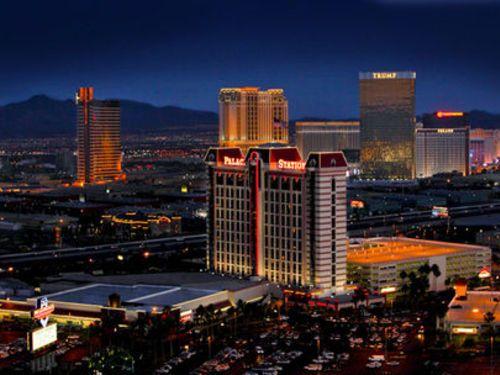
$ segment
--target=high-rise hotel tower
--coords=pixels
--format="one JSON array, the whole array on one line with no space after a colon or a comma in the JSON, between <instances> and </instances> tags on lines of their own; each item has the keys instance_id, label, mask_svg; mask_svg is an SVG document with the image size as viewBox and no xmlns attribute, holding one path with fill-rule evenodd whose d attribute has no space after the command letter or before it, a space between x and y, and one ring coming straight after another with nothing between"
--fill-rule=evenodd
<instances>
[{"instance_id":1,"label":"high-rise hotel tower","mask_svg":"<svg viewBox=\"0 0 500 375\"><path fill-rule=\"evenodd\" d=\"M415 72L365 72L359 74L360 96L360 130L361 152L361 171L364 176L377 179L398 178L403 178L407 179L414 178L415 174L414 140L415 136L415 84L416 76Z\"/></svg>"},{"instance_id":2,"label":"high-rise hotel tower","mask_svg":"<svg viewBox=\"0 0 500 375\"><path fill-rule=\"evenodd\" d=\"M219 97L219 146L224 147L240 147L245 151L250 147L257 146L268 143L288 143L288 103L282 89L269 89L261 92L258 87L242 87L240 88L224 88L220 90Z\"/></svg>"},{"instance_id":3,"label":"high-rise hotel tower","mask_svg":"<svg viewBox=\"0 0 500 375\"><path fill-rule=\"evenodd\" d=\"M246 276L260 276L278 284L317 288L322 290L340 292L344 289L346 278L346 176L347 164L342 152L312 152L304 161L296 147L269 147L249 148L246 155L238 148L210 148L205 158L209 174L209 205L207 266L211 271Z\"/></svg>"},{"instance_id":4,"label":"high-rise hotel tower","mask_svg":"<svg viewBox=\"0 0 500 375\"><path fill-rule=\"evenodd\" d=\"M76 94L77 116L77 182L82 185L86 184L103 183L118 180L123 177L122 166L122 154L120 132L120 102L115 100L95 100L93 87L81 87Z\"/></svg>"}]
</instances>

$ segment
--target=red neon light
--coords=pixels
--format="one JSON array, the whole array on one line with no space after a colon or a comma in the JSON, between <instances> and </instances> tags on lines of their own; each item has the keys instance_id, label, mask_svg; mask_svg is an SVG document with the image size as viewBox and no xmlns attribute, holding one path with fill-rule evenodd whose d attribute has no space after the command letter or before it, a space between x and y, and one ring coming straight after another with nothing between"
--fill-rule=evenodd
<instances>
[{"instance_id":1,"label":"red neon light","mask_svg":"<svg viewBox=\"0 0 500 375\"><path fill-rule=\"evenodd\" d=\"M450 117L463 117L464 115L464 113L462 112L450 112L440 111L435 115L439 118Z\"/></svg>"},{"instance_id":2,"label":"red neon light","mask_svg":"<svg viewBox=\"0 0 500 375\"><path fill-rule=\"evenodd\" d=\"M260 171L259 164L260 163L259 154L254 151L250 156L250 163L254 177L253 184L253 195L255 215L254 220L254 235L255 257L255 274L259 276L260 270L260 224L259 215L260 211L259 196L259 175Z\"/></svg>"}]
</instances>

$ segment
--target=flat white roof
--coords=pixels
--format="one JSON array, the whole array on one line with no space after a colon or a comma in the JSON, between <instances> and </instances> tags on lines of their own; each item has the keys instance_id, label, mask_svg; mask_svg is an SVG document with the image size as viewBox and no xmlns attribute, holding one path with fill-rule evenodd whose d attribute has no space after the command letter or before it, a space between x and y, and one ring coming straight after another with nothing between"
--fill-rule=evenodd
<instances>
[{"instance_id":1,"label":"flat white roof","mask_svg":"<svg viewBox=\"0 0 500 375\"><path fill-rule=\"evenodd\" d=\"M484 315L488 312L493 312L496 316L495 312L499 309L500 293L499 291L469 291L465 299L455 296L449 304L449 309L446 315L446 321L453 324L454 323L485 324ZM498 320L496 323L499 324Z\"/></svg>"}]
</instances>

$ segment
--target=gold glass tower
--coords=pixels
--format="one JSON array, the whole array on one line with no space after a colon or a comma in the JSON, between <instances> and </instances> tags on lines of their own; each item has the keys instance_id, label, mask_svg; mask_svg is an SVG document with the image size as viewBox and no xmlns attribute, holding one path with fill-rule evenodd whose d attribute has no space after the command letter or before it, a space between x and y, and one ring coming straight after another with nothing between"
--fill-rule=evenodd
<instances>
[{"instance_id":1,"label":"gold glass tower","mask_svg":"<svg viewBox=\"0 0 500 375\"><path fill-rule=\"evenodd\" d=\"M82 185L86 184L103 183L118 180L124 177L122 170L122 154L120 132L120 103L115 100L107 100L103 101L94 99L94 91L92 87L79 88L76 94L77 114L77 182Z\"/></svg>"},{"instance_id":2,"label":"gold glass tower","mask_svg":"<svg viewBox=\"0 0 500 375\"><path fill-rule=\"evenodd\" d=\"M401 178L410 179L415 177L414 145L415 123L415 82L416 76L415 72L366 72L359 74L360 90L360 130L361 152L361 166L362 174L367 177L380 179L395 178Z\"/></svg>"},{"instance_id":3,"label":"gold glass tower","mask_svg":"<svg viewBox=\"0 0 500 375\"><path fill-rule=\"evenodd\" d=\"M272 89L260 91L258 87L243 87L239 88L224 88L220 90L219 97L219 146L224 147L240 147L245 151L250 147L268 143L288 143L288 103L282 89Z\"/></svg>"}]
</instances>

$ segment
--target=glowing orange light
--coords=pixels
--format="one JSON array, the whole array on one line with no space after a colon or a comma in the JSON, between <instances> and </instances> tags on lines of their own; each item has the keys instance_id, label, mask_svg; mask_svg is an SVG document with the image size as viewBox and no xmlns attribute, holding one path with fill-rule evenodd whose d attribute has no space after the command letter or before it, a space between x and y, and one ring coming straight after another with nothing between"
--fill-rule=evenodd
<instances>
[{"instance_id":1,"label":"glowing orange light","mask_svg":"<svg viewBox=\"0 0 500 375\"><path fill-rule=\"evenodd\" d=\"M451 117L463 117L464 115L464 113L462 112L450 112L440 111L436 114L438 118Z\"/></svg>"},{"instance_id":2,"label":"glowing orange light","mask_svg":"<svg viewBox=\"0 0 500 375\"><path fill-rule=\"evenodd\" d=\"M354 208L364 208L365 206L364 202L360 200L352 200L351 203L351 207Z\"/></svg>"},{"instance_id":3,"label":"glowing orange light","mask_svg":"<svg viewBox=\"0 0 500 375\"><path fill-rule=\"evenodd\" d=\"M491 274L487 268L486 267L484 268L479 272L478 277L482 279L488 278L491 277Z\"/></svg>"}]
</instances>

